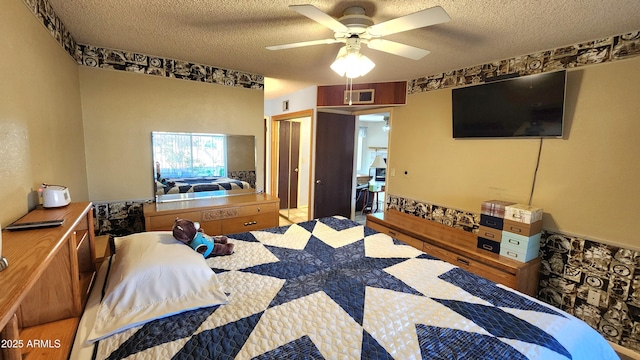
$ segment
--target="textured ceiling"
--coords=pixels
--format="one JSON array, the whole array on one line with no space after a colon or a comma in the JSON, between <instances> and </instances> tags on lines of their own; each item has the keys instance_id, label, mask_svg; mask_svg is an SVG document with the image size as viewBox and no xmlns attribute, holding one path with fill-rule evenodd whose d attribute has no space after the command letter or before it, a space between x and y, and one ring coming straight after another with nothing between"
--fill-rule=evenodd
<instances>
[{"instance_id":1,"label":"textured ceiling","mask_svg":"<svg viewBox=\"0 0 640 360\"><path fill-rule=\"evenodd\" d=\"M288 5L308 2L337 19L348 6L362 6L374 22L378 23L438 5L442 6L452 18L450 22L388 36L387 39L430 50L431 54L416 61L362 47L362 52L375 62L376 66L370 73L354 82L378 82L415 79L419 77L601 38L640 30L640 0L634 0L552 0L416 1L387 0L383 1L322 1L304 0L300 2L277 0L260 1L214 0L49 0L54 10L78 43L135 52L266 75L265 98L272 98L309 85L341 84L345 81L328 68L342 44L322 45L275 51L265 50L266 46L305 41L332 38L332 31L289 9Z\"/></svg>"}]
</instances>

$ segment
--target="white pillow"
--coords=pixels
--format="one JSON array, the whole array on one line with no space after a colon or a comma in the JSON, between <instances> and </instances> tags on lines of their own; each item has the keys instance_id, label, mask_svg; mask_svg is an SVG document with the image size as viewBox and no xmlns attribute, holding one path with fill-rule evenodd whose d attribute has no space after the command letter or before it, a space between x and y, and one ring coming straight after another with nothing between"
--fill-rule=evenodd
<instances>
[{"instance_id":1,"label":"white pillow","mask_svg":"<svg viewBox=\"0 0 640 360\"><path fill-rule=\"evenodd\" d=\"M117 333L153 320L170 316L184 311L226 303L227 298L220 286L215 274L207 264L203 256L174 238L171 232L145 232L131 235L115 239L116 250L108 279L105 295L99 307L95 323L88 337L88 344Z\"/></svg>"}]
</instances>

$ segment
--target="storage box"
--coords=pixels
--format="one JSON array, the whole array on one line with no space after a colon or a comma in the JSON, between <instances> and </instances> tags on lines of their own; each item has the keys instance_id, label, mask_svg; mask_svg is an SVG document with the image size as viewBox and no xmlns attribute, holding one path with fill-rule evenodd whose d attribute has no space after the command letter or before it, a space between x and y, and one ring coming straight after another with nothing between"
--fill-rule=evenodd
<instances>
[{"instance_id":1,"label":"storage box","mask_svg":"<svg viewBox=\"0 0 640 360\"><path fill-rule=\"evenodd\" d=\"M500 218L505 218L505 206L516 204L514 202L498 200L488 200L482 202L481 209L481 214L487 215Z\"/></svg>"},{"instance_id":2,"label":"storage box","mask_svg":"<svg viewBox=\"0 0 640 360\"><path fill-rule=\"evenodd\" d=\"M497 229L481 225L478 232L478 237L480 237L497 242L501 242L502 234L502 230Z\"/></svg>"},{"instance_id":3,"label":"storage box","mask_svg":"<svg viewBox=\"0 0 640 360\"><path fill-rule=\"evenodd\" d=\"M486 226L491 228L498 229L502 231L504 219L496 217L483 214L481 214L480 223L480 225Z\"/></svg>"},{"instance_id":4,"label":"storage box","mask_svg":"<svg viewBox=\"0 0 640 360\"><path fill-rule=\"evenodd\" d=\"M498 254L500 253L501 245L501 243L484 238L480 237L478 237L477 247L481 249L489 251Z\"/></svg>"},{"instance_id":5,"label":"storage box","mask_svg":"<svg viewBox=\"0 0 640 360\"><path fill-rule=\"evenodd\" d=\"M541 233L529 237L508 232L509 231L503 231L501 244L499 254L511 258L517 261L526 262L539 256L539 254Z\"/></svg>"},{"instance_id":6,"label":"storage box","mask_svg":"<svg viewBox=\"0 0 640 360\"><path fill-rule=\"evenodd\" d=\"M542 221L537 221L531 224L528 224L511 220L505 219L503 226L503 230L513 233L525 236L531 236L540 233L542 228Z\"/></svg>"},{"instance_id":7,"label":"storage box","mask_svg":"<svg viewBox=\"0 0 640 360\"><path fill-rule=\"evenodd\" d=\"M505 219L530 224L542 220L543 210L544 209L535 207L522 204L513 204L505 207Z\"/></svg>"}]
</instances>

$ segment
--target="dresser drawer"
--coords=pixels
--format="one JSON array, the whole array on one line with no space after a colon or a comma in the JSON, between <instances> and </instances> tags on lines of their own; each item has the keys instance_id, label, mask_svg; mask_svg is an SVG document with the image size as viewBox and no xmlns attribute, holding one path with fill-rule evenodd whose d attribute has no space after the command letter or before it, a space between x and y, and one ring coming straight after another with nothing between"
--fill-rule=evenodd
<instances>
[{"instance_id":1,"label":"dresser drawer","mask_svg":"<svg viewBox=\"0 0 640 360\"><path fill-rule=\"evenodd\" d=\"M208 221L200 222L201 229L202 229L205 234L212 236L218 235L222 234L222 225L223 221L221 220L216 220L212 221Z\"/></svg>"},{"instance_id":2,"label":"dresser drawer","mask_svg":"<svg viewBox=\"0 0 640 360\"><path fill-rule=\"evenodd\" d=\"M503 271L474 260L468 258L462 255L446 250L425 242L424 244L423 251L442 260L495 282L515 289L517 286L517 280L515 275Z\"/></svg>"},{"instance_id":3,"label":"dresser drawer","mask_svg":"<svg viewBox=\"0 0 640 360\"><path fill-rule=\"evenodd\" d=\"M197 222L201 221L199 210L194 212L187 212L179 214L153 216L149 217L150 228L144 230L149 231L161 231L172 230L172 228L176 218L182 218Z\"/></svg>"},{"instance_id":4,"label":"dresser drawer","mask_svg":"<svg viewBox=\"0 0 640 360\"><path fill-rule=\"evenodd\" d=\"M379 224L369 222L367 225L368 227L377 231L384 234L388 235L393 238L401 241L419 250L423 251L423 241L414 238L405 234L396 231Z\"/></svg>"},{"instance_id":5,"label":"dresser drawer","mask_svg":"<svg viewBox=\"0 0 640 360\"><path fill-rule=\"evenodd\" d=\"M534 235L541 232L542 226L542 220L538 221L531 224L524 223L506 219L505 218L503 230L513 233L525 236L529 236Z\"/></svg>"},{"instance_id":6,"label":"dresser drawer","mask_svg":"<svg viewBox=\"0 0 640 360\"><path fill-rule=\"evenodd\" d=\"M267 213L272 213L277 212L276 203L268 203L266 204L262 204L243 206L238 208L238 216L247 216L260 214Z\"/></svg>"},{"instance_id":7,"label":"dresser drawer","mask_svg":"<svg viewBox=\"0 0 640 360\"><path fill-rule=\"evenodd\" d=\"M248 231L260 230L266 228L278 226L278 217L273 213L266 213L262 214L225 219L222 223L222 229L221 233L226 235Z\"/></svg>"}]
</instances>

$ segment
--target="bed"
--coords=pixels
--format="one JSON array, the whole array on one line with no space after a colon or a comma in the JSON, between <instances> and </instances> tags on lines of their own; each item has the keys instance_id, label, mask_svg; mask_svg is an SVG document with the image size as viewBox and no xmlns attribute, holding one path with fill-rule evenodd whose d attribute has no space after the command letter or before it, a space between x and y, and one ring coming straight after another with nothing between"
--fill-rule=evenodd
<instances>
[{"instance_id":1,"label":"bed","mask_svg":"<svg viewBox=\"0 0 640 360\"><path fill-rule=\"evenodd\" d=\"M245 181L224 177L199 177L195 178L180 178L162 179L162 181L156 181L156 195L188 193L210 191L226 190L247 189L251 188L251 185Z\"/></svg>"},{"instance_id":2,"label":"bed","mask_svg":"<svg viewBox=\"0 0 640 360\"><path fill-rule=\"evenodd\" d=\"M115 255L102 265L79 327L71 357L75 359L167 358L184 359L546 359L618 359L616 354L602 336L584 322L547 304L482 278L350 220L336 216L270 229L230 235L230 241L235 244L235 254L201 260L212 278L217 305L185 306L188 310L169 311L153 320L145 320L102 336L93 333L98 324L106 323L100 314L113 314L112 308L104 304L114 300L112 279L122 278L122 259L127 256L124 246L117 247ZM116 243L140 244L147 242L171 243L169 231L137 234L116 239ZM134 256L133 267L148 261L166 264L188 246L177 245L170 251ZM169 288L170 281L162 280L151 292ZM186 278L180 271L192 271L188 267L170 272L178 278ZM133 294L147 294L137 283ZM136 305L126 304L125 309L138 309ZM128 299L129 295L120 295L116 299Z\"/></svg>"}]
</instances>

